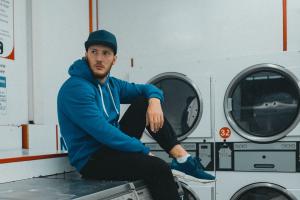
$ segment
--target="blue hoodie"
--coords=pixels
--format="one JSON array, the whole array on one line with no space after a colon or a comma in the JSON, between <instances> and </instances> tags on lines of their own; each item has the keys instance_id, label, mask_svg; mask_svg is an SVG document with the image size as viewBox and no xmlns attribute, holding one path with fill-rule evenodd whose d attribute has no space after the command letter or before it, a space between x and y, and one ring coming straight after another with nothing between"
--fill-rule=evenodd
<instances>
[{"instance_id":1,"label":"blue hoodie","mask_svg":"<svg viewBox=\"0 0 300 200\"><path fill-rule=\"evenodd\" d=\"M162 91L150 84L137 84L131 83L112 77L108 77L103 85L96 79L95 79L85 59L81 59L74 62L69 69L70 78L63 84L59 91L57 101L58 117L61 133L66 143L71 164L79 171L85 165L92 154L99 150L102 145L121 151L132 152L141 152L145 154L149 154L149 149L142 144L140 140L129 136L120 130L118 125L120 107L120 103L128 104L132 102L138 97L142 96L148 98L154 97L163 100L163 96Z\"/></svg>"}]
</instances>

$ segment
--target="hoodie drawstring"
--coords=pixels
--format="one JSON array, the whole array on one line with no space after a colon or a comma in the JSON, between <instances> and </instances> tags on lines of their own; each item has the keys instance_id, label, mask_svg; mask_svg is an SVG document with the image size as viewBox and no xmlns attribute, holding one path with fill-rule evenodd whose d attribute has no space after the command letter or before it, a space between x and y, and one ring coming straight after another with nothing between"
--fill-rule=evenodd
<instances>
[{"instance_id":1,"label":"hoodie drawstring","mask_svg":"<svg viewBox=\"0 0 300 200\"><path fill-rule=\"evenodd\" d=\"M100 92L102 104L102 107L107 117L109 117L109 115L107 111L105 106L103 94L100 84L98 84L98 87ZM118 115L119 115L119 110L118 112L113 96L109 85L107 82L107 87L109 91L111 99L112 99L112 102L115 110Z\"/></svg>"}]
</instances>

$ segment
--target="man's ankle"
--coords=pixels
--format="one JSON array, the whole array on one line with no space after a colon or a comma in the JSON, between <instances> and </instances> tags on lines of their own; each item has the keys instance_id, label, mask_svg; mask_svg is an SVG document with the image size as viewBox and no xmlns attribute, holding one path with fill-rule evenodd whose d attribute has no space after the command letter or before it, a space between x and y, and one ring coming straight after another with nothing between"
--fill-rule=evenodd
<instances>
[{"instance_id":1,"label":"man's ankle","mask_svg":"<svg viewBox=\"0 0 300 200\"><path fill-rule=\"evenodd\" d=\"M188 157L192 156L189 154L185 154L187 155L181 156L177 158L176 159L178 163L183 163L187 161Z\"/></svg>"}]
</instances>

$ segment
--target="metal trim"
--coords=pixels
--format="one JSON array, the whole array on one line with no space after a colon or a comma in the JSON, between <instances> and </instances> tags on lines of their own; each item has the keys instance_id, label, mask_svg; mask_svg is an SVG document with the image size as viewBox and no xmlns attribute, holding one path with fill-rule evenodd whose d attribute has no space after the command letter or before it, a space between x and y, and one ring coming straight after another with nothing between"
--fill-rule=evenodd
<instances>
[{"instance_id":1,"label":"metal trim","mask_svg":"<svg viewBox=\"0 0 300 200\"><path fill-rule=\"evenodd\" d=\"M257 64L249 67L237 74L230 83L226 90L223 103L225 116L230 126L241 136L251 141L262 143L271 142L276 141L284 137L296 127L300 120L300 112L298 112L298 114L296 118L290 127L289 127L284 131L274 136L266 137L260 137L254 136L246 132L239 127L234 120L231 113L230 106L228 105L228 101L230 100L234 90L241 80L248 76L248 75L253 73L267 70L277 72L291 80L295 85L298 89L298 94L300 97L300 89L299 85L300 83L298 79L293 73L282 66L275 64L267 63L263 63L261 64Z\"/></svg>"},{"instance_id":2,"label":"metal trim","mask_svg":"<svg viewBox=\"0 0 300 200\"><path fill-rule=\"evenodd\" d=\"M174 78L179 79L185 82L193 88L196 93L198 97L200 110L197 120L194 125L186 134L179 137L178 138L179 141L181 141L185 139L187 139L188 136L193 133L193 132L199 124L201 119L202 119L203 109L203 100L202 95L199 89L193 80L192 80L186 75L181 73L175 72L163 72L165 73L161 73L151 78L147 83L149 84L153 84L154 81L157 82L166 78ZM151 137L151 136L147 129L146 130L146 134Z\"/></svg>"},{"instance_id":3,"label":"metal trim","mask_svg":"<svg viewBox=\"0 0 300 200\"><path fill-rule=\"evenodd\" d=\"M195 200L200 200L200 198L192 188L193 187L191 187L187 184L185 182L179 181L182 188L184 188L190 192L195 198Z\"/></svg>"},{"instance_id":4,"label":"metal trim","mask_svg":"<svg viewBox=\"0 0 300 200\"><path fill-rule=\"evenodd\" d=\"M278 191L282 193L289 198L291 198L288 200L297 200L297 198L289 191L285 188L279 185L273 183L265 182L259 182L257 183L253 183L242 188L235 193L230 199L231 200L239 200L241 196L242 195L246 192L252 189L263 187L270 188Z\"/></svg>"}]
</instances>

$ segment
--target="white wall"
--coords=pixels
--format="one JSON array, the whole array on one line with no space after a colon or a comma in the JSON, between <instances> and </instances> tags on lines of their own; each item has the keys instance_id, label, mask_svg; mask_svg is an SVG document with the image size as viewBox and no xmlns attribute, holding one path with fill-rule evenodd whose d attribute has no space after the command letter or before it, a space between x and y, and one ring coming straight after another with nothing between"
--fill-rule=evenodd
<instances>
[{"instance_id":1,"label":"white wall","mask_svg":"<svg viewBox=\"0 0 300 200\"><path fill-rule=\"evenodd\" d=\"M288 0L287 3L287 17L288 23L287 27L288 31L288 50L293 51L299 51L300 49L300 1L298 0Z\"/></svg>"},{"instance_id":2,"label":"white wall","mask_svg":"<svg viewBox=\"0 0 300 200\"><path fill-rule=\"evenodd\" d=\"M141 66L144 63L152 63L154 68L156 63L166 64L180 62L184 63L185 60L198 59L213 59L217 58L258 54L263 54L282 51L283 46L282 33L282 0L249 0L245 1L235 0L228 0L224 1L216 0L192 0L188 1L174 0L166 0L162 1L158 0L149 1L143 0L129 0L125 1L115 0L100 0L99 5L100 14L99 17L100 28L108 29L117 34L119 45L119 62L120 68L127 67L131 57L135 58L137 66ZM288 0L288 23L289 37L288 39L290 50L300 50L300 41L299 11L300 1L294 0Z\"/></svg>"},{"instance_id":3,"label":"white wall","mask_svg":"<svg viewBox=\"0 0 300 200\"><path fill-rule=\"evenodd\" d=\"M117 76L126 79L130 68L130 59L134 58L134 66L142 66L147 62L147 66L166 65L178 62L183 63L187 60L206 60L224 57L239 56L282 51L282 0L228 0L224 1L214 0L192 0L188 1L176 0L148 0L99 0L99 28L104 28L110 30L116 34L119 44L118 61L112 73ZM72 62L84 55L84 42L88 35L89 30L88 1L76 0L34 0L18 1L14 0L15 11L15 60L0 59L6 66L8 104L7 115L0 117L0 125L28 123L28 99L28 83L27 78L28 68L33 67L33 119L36 124L43 125L52 137L53 127L57 124L56 109L56 98L59 87L68 77L67 70ZM300 28L299 24L300 12L300 0L288 0L288 50L300 50ZM28 40L27 29L31 28L28 23L32 17L32 45L32 51L28 51L27 46ZM0 127L0 137L13 129ZM30 1L32 5L32 13L27 13L26 5ZM12 132L18 136L19 130L16 126ZM29 61L32 56L32 66L28 66ZM206 70L204 65L202 70Z\"/></svg>"},{"instance_id":4,"label":"white wall","mask_svg":"<svg viewBox=\"0 0 300 200\"><path fill-rule=\"evenodd\" d=\"M55 151L55 145L52 144L55 139L55 125L57 124L56 105L56 99L58 90L63 82L68 76L67 72L70 65L76 59L81 58L84 54L84 44L89 32L88 1L76 0L28 0L24 1L14 1L14 21L15 53L15 60L11 60L0 58L0 62L6 66L5 73L7 84L7 114L0 116L0 138L4 141L0 143L0 149L21 148L21 128L16 126L28 123L28 120L32 120L39 125L35 128L31 126L29 136L31 142L30 146L33 147L41 146L39 141L31 137L38 136L42 136L45 140L51 141L51 145ZM32 101L33 107L28 109L29 102L28 98ZM29 85L31 80L34 85ZM33 98L29 95L33 94Z\"/></svg>"},{"instance_id":5,"label":"white wall","mask_svg":"<svg viewBox=\"0 0 300 200\"><path fill-rule=\"evenodd\" d=\"M7 108L5 113L0 113L0 136L1 140L0 145L0 149L21 148L21 128L17 126L23 123L27 123L28 119L28 99L27 92L28 94L27 85L27 59L28 55L27 48L27 22L26 1L14 1L14 19L9 19L14 22L14 37L15 59L13 60L8 59L0 57L0 64L5 66L5 71L4 75L6 79Z\"/></svg>"},{"instance_id":6,"label":"white wall","mask_svg":"<svg viewBox=\"0 0 300 200\"><path fill-rule=\"evenodd\" d=\"M36 124L52 125L57 124L56 111L56 100L58 89L67 78L68 76L67 72L69 67L76 59L81 58L84 54L84 44L89 32L88 1L76 0L32 0L33 12L33 50L34 82L34 100L35 104L34 113L34 120Z\"/></svg>"},{"instance_id":7,"label":"white wall","mask_svg":"<svg viewBox=\"0 0 300 200\"><path fill-rule=\"evenodd\" d=\"M2 58L0 56L0 63L6 65L5 71L7 90L7 114L0 115L0 124L2 125L13 124L18 125L27 122L28 107L27 92L27 48L26 21L27 23L26 2L24 1L16 1L14 4L14 39L15 55L15 59L13 60Z\"/></svg>"}]
</instances>

